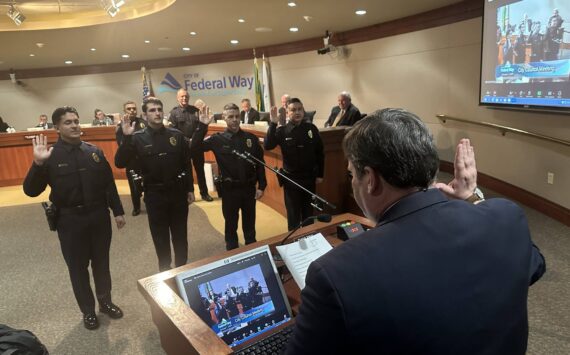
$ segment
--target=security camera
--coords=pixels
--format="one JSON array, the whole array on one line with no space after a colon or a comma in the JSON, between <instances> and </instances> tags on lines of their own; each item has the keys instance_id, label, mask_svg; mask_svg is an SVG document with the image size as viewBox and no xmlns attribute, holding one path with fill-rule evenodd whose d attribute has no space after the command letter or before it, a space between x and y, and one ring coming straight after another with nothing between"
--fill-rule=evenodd
<instances>
[{"instance_id":1,"label":"security camera","mask_svg":"<svg viewBox=\"0 0 570 355\"><path fill-rule=\"evenodd\" d=\"M324 47L320 49L316 50L319 55L323 55L329 53L333 51L336 51L336 47L334 45L330 44L330 38L331 40L333 34L327 30L324 35L323 40Z\"/></svg>"}]
</instances>

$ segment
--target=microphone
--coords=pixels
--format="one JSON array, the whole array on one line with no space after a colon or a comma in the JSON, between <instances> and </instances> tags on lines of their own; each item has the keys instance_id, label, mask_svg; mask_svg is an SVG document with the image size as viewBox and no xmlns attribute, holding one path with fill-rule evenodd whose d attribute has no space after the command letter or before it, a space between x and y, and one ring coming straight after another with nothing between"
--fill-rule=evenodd
<instances>
[{"instance_id":1,"label":"microphone","mask_svg":"<svg viewBox=\"0 0 570 355\"><path fill-rule=\"evenodd\" d=\"M234 149L233 151L232 149L232 154L233 154L246 161L253 165L256 165L256 163L247 157L251 154L244 152L248 154L247 155L239 152Z\"/></svg>"},{"instance_id":2,"label":"microphone","mask_svg":"<svg viewBox=\"0 0 570 355\"><path fill-rule=\"evenodd\" d=\"M281 242L280 245L283 245L288 238L296 231L300 228L306 223L312 220L318 220L319 222L323 222L327 223L331 221L333 217L329 214L320 214L316 216L310 216L305 219L296 227L290 232L288 234Z\"/></svg>"}]
</instances>

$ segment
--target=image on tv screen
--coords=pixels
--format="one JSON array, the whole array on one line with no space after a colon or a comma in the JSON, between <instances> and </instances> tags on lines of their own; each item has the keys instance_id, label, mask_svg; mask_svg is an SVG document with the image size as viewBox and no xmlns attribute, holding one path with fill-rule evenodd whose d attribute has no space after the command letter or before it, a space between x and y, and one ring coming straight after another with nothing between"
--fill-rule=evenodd
<instances>
[{"instance_id":1,"label":"image on tv screen","mask_svg":"<svg viewBox=\"0 0 570 355\"><path fill-rule=\"evenodd\" d=\"M570 108L570 26L570 0L521 0L517 1L499 0L486 0L485 5L480 100L482 104L529 107Z\"/></svg>"}]
</instances>

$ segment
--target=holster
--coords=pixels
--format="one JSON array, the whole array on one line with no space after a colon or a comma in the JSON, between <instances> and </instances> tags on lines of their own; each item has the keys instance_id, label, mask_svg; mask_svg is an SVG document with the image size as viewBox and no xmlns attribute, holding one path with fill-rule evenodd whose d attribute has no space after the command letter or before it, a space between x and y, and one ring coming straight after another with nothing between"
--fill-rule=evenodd
<instances>
[{"instance_id":1,"label":"holster","mask_svg":"<svg viewBox=\"0 0 570 355\"><path fill-rule=\"evenodd\" d=\"M52 204L48 204L47 202L42 202L41 204L43 208L46 215L47 220L49 228L52 232L57 230L57 224L58 216L56 207Z\"/></svg>"},{"instance_id":2,"label":"holster","mask_svg":"<svg viewBox=\"0 0 570 355\"><path fill-rule=\"evenodd\" d=\"M221 199L223 196L223 180L221 176L214 176L214 185L218 195Z\"/></svg>"},{"instance_id":3,"label":"holster","mask_svg":"<svg viewBox=\"0 0 570 355\"><path fill-rule=\"evenodd\" d=\"M133 183L133 187L135 196L142 196L142 194L144 190L143 184L143 180L142 176L138 175L134 170L129 170L128 173L130 178Z\"/></svg>"}]
</instances>

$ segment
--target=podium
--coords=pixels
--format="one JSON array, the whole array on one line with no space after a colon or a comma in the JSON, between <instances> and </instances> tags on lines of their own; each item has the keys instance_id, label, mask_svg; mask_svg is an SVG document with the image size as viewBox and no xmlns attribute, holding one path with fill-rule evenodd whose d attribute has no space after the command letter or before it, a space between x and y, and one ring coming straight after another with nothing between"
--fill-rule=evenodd
<instances>
[{"instance_id":1,"label":"podium","mask_svg":"<svg viewBox=\"0 0 570 355\"><path fill-rule=\"evenodd\" d=\"M244 247L222 253L167 271L138 280L138 289L149 304L153 321L158 329L162 347L168 355L182 354L232 354L233 350L222 341L180 297L175 279L176 275L185 271L264 245L269 245L272 253L276 253L275 246L279 244L286 233ZM292 239L303 236L321 232L334 247L339 245L343 242L336 237L336 225L347 220L355 221L368 228L373 226L372 222L365 218L351 214L342 214L333 217L330 223L317 223L300 229L293 234ZM298 313L298 308L300 304L300 289L293 280L289 279L283 285L294 315Z\"/></svg>"}]
</instances>

